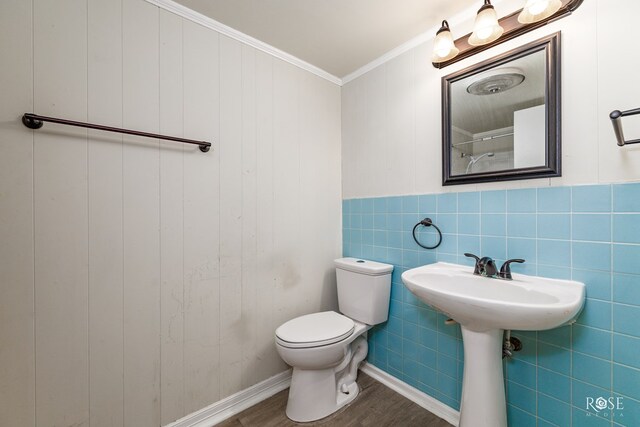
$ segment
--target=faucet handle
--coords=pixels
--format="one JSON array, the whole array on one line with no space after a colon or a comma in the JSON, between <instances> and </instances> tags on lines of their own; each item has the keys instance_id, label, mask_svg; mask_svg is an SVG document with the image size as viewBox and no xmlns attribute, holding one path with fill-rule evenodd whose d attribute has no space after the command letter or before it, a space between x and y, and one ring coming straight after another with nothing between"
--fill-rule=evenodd
<instances>
[{"instance_id":1,"label":"faucet handle","mask_svg":"<svg viewBox=\"0 0 640 427\"><path fill-rule=\"evenodd\" d=\"M510 264L514 262L517 263L523 263L526 261L523 259L510 259L503 263L503 264L500 270L499 276L504 279L511 280L512 278Z\"/></svg>"},{"instance_id":2,"label":"faucet handle","mask_svg":"<svg viewBox=\"0 0 640 427\"><path fill-rule=\"evenodd\" d=\"M465 253L463 254L467 257L474 258L475 260L474 274L476 275L480 275L480 257L470 253Z\"/></svg>"}]
</instances>

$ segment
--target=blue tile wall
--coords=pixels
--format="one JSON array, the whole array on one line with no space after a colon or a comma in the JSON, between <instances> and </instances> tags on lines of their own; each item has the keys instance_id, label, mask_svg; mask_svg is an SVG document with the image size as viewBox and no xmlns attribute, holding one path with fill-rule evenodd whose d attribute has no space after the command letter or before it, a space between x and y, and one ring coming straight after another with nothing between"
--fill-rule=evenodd
<instances>
[{"instance_id":1,"label":"blue tile wall","mask_svg":"<svg viewBox=\"0 0 640 427\"><path fill-rule=\"evenodd\" d=\"M454 408L459 410L464 357L460 330L457 325L445 325L445 317L416 298L402 285L401 274L407 269L440 261L473 265L463 252L492 256L499 263L508 258L526 258L526 264L512 266L514 271L532 275L583 281L587 288L585 308L574 325L538 332L513 331L524 343L524 349L504 364L509 426L640 426L640 183L631 184L560 187L343 200L343 254L394 264L389 321L371 330L368 361L374 365ZM442 229L444 239L437 250L425 250L416 245L411 236L413 225L428 216ZM587 398L620 399L623 408L599 410L587 405ZM421 229L418 234L424 244L434 244L436 236L432 229Z\"/></svg>"}]
</instances>

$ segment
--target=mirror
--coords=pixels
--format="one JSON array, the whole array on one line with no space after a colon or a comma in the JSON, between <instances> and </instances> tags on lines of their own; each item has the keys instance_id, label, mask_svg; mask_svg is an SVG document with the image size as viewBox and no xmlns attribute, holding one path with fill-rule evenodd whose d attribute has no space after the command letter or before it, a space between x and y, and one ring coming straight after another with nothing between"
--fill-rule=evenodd
<instances>
[{"instance_id":1,"label":"mirror","mask_svg":"<svg viewBox=\"0 0 640 427\"><path fill-rule=\"evenodd\" d=\"M443 185L448 185L560 176L560 32L552 35L445 77L442 81L443 111Z\"/></svg>"}]
</instances>

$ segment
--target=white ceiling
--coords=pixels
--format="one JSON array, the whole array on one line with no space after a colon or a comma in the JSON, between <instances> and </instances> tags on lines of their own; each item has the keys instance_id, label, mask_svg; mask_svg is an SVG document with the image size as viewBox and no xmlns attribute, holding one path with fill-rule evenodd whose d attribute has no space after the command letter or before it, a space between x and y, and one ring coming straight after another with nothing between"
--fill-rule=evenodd
<instances>
[{"instance_id":1,"label":"white ceiling","mask_svg":"<svg viewBox=\"0 0 640 427\"><path fill-rule=\"evenodd\" d=\"M347 75L407 41L439 25L441 21L476 4L482 5L480 0L175 0L180 4L297 57L338 77Z\"/></svg>"}]
</instances>

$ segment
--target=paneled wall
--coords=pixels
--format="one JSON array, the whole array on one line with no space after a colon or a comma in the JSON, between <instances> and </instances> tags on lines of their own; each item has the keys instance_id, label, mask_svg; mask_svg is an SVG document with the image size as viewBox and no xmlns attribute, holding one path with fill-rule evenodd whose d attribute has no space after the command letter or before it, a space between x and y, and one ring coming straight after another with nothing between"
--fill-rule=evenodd
<instances>
[{"instance_id":1,"label":"paneled wall","mask_svg":"<svg viewBox=\"0 0 640 427\"><path fill-rule=\"evenodd\" d=\"M343 190L345 198L363 197L529 187L622 182L640 180L640 150L636 147L618 148L608 114L615 109L626 110L640 107L640 89L634 73L640 66L640 56L636 54L629 32L636 24L636 17L640 15L640 4L632 0L609 1L592 0L584 2L574 14L440 70L431 65L432 42L427 42L415 47L344 85L342 93ZM442 187L441 156L441 78L447 75L557 31L561 31L562 97L562 178L557 178L450 187ZM500 16L522 7L523 2L519 0L494 1ZM625 121L624 128L629 139L640 134L640 120L632 116ZM456 38L472 30L473 20L469 19L451 27Z\"/></svg>"},{"instance_id":2,"label":"paneled wall","mask_svg":"<svg viewBox=\"0 0 640 427\"><path fill-rule=\"evenodd\" d=\"M340 87L277 59L140 0L7 0L0 3L0 93L0 307L0 426L156 426L168 423L286 369L274 350L273 335L276 326L294 316L336 306L332 260L340 255ZM206 155L193 146L47 124L41 131L29 131L19 121L21 114L29 112L213 141L213 149Z\"/></svg>"}]
</instances>

